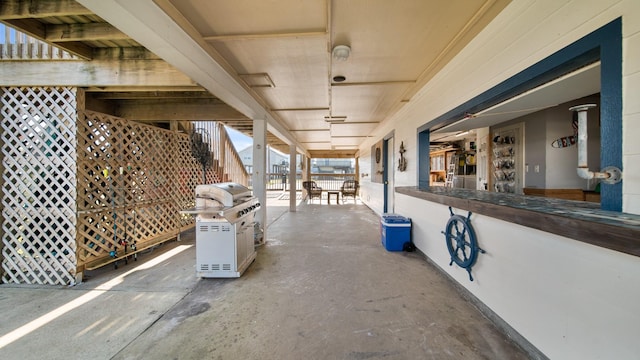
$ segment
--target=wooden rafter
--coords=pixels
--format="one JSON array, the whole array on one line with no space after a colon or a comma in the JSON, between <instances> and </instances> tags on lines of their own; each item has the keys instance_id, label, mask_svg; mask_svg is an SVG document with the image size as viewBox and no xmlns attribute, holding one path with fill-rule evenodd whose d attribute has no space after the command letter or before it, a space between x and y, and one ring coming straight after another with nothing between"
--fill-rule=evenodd
<instances>
[{"instance_id":1,"label":"wooden rafter","mask_svg":"<svg viewBox=\"0 0 640 360\"><path fill-rule=\"evenodd\" d=\"M114 91L111 92L97 93L92 96L96 99L105 100L148 100L171 99L216 99L210 93L200 88L200 91L140 91L134 92L128 91L126 92L122 91L118 92Z\"/></svg>"},{"instance_id":2,"label":"wooden rafter","mask_svg":"<svg viewBox=\"0 0 640 360\"><path fill-rule=\"evenodd\" d=\"M87 24L74 24L52 25L46 25L45 30L45 35L44 40L50 42L56 43L76 41L121 40L131 39L126 34L107 23L89 23Z\"/></svg>"},{"instance_id":3,"label":"wooden rafter","mask_svg":"<svg viewBox=\"0 0 640 360\"><path fill-rule=\"evenodd\" d=\"M60 61L52 60L41 62L20 61L12 62L4 62L0 70L0 76L3 80L3 84L10 86L42 86L48 84L55 84L68 86L91 87L130 86L148 86L152 88L164 86L198 86L195 82L169 64L162 60L124 60L120 61L106 60L94 60L89 62L64 60Z\"/></svg>"},{"instance_id":4,"label":"wooden rafter","mask_svg":"<svg viewBox=\"0 0 640 360\"><path fill-rule=\"evenodd\" d=\"M11 27L12 27L37 39L58 47L84 59L92 59L93 55L92 48L80 42L69 42L63 43L53 42L46 39L47 34L46 29L46 25L36 19L26 18L21 19L5 19L1 21Z\"/></svg>"},{"instance_id":5,"label":"wooden rafter","mask_svg":"<svg viewBox=\"0 0 640 360\"><path fill-rule=\"evenodd\" d=\"M4 0L0 2L0 20L28 18L40 18L62 16L94 15L92 12L74 0Z\"/></svg>"},{"instance_id":6,"label":"wooden rafter","mask_svg":"<svg viewBox=\"0 0 640 360\"><path fill-rule=\"evenodd\" d=\"M229 106L216 99L182 98L169 101L167 99L125 100L119 102L118 111L117 116L134 120L186 120L199 121L212 120L216 121L233 120L249 120L246 116Z\"/></svg>"},{"instance_id":7,"label":"wooden rafter","mask_svg":"<svg viewBox=\"0 0 640 360\"><path fill-rule=\"evenodd\" d=\"M32 37L75 55L89 62L64 59L39 62L29 61L5 62L0 70L3 84L17 86L42 86L54 83L59 85L84 87L95 106L138 121L161 126L180 120L219 121L249 136L253 136L253 122L236 110L217 99L196 83L114 27L74 0L1 0L0 5L0 22ZM286 34L262 34L247 36L251 38L303 36L326 36L326 31L321 29L304 33ZM288 152L289 146L270 132L266 139L272 147L284 152ZM210 41L227 41L238 37L233 35L206 39Z\"/></svg>"},{"instance_id":8,"label":"wooden rafter","mask_svg":"<svg viewBox=\"0 0 640 360\"><path fill-rule=\"evenodd\" d=\"M0 4L0 21L30 36L58 47L79 57L88 60L93 58L93 49L84 43L85 41L129 39L126 35L106 23L75 24L59 25L46 24L42 19L47 18L77 16L93 16L92 12L73 0L3 0Z\"/></svg>"}]
</instances>

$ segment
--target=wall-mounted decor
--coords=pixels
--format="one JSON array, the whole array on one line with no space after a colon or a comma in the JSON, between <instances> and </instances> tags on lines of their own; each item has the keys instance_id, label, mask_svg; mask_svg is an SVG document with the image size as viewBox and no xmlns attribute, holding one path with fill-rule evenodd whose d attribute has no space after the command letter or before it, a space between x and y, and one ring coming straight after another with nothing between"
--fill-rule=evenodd
<instances>
[{"instance_id":1,"label":"wall-mounted decor","mask_svg":"<svg viewBox=\"0 0 640 360\"><path fill-rule=\"evenodd\" d=\"M475 263L477 258L478 252L485 253L485 251L478 246L477 239L473 228L470 222L471 212L469 212L466 218L460 215L455 214L450 206L449 209L451 216L447 222L445 230L441 232L445 235L447 248L451 258L450 267L454 262L459 266L463 268L468 272L470 281L474 280L471 274L471 268Z\"/></svg>"},{"instance_id":2,"label":"wall-mounted decor","mask_svg":"<svg viewBox=\"0 0 640 360\"><path fill-rule=\"evenodd\" d=\"M383 183L383 177L384 169L383 164L382 153L383 141L381 140L373 145L371 149L371 182Z\"/></svg>"},{"instance_id":3,"label":"wall-mounted decor","mask_svg":"<svg viewBox=\"0 0 640 360\"><path fill-rule=\"evenodd\" d=\"M405 150L403 142L401 142L400 149L399 148L400 157L398 163L398 169L400 172L404 172L405 171L407 166L407 162L406 158L404 158L403 154L407 151Z\"/></svg>"}]
</instances>

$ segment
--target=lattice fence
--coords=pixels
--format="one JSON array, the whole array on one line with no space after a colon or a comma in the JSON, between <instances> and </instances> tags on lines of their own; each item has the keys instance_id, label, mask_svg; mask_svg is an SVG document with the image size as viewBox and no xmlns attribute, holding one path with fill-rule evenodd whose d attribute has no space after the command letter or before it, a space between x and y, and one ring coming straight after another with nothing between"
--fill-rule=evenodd
<instances>
[{"instance_id":1,"label":"lattice fence","mask_svg":"<svg viewBox=\"0 0 640 360\"><path fill-rule=\"evenodd\" d=\"M190 139L188 135L161 129L94 112L85 111L79 114L78 135L78 267L90 267L114 256L121 256L135 248L140 249L163 240L175 237L183 227L192 222L190 218L179 215L179 210L194 206L194 187L202 181L202 166L192 157Z\"/></svg>"},{"instance_id":2,"label":"lattice fence","mask_svg":"<svg viewBox=\"0 0 640 360\"><path fill-rule=\"evenodd\" d=\"M202 167L192 155L190 135L128 121L124 119L88 111L77 111L76 102L83 103L82 97L73 88L2 88L2 168L2 282L37 284L74 284L78 271L98 266L135 249L139 250L173 238L193 221L191 217L179 215L179 210L194 206L194 187L203 181ZM212 169L204 175L208 182L220 182Z\"/></svg>"},{"instance_id":3,"label":"lattice fence","mask_svg":"<svg viewBox=\"0 0 640 360\"><path fill-rule=\"evenodd\" d=\"M69 284L75 281L76 261L76 97L75 90L70 88L2 88L2 154L3 158L2 191L3 221L2 254L3 282L38 284Z\"/></svg>"}]
</instances>

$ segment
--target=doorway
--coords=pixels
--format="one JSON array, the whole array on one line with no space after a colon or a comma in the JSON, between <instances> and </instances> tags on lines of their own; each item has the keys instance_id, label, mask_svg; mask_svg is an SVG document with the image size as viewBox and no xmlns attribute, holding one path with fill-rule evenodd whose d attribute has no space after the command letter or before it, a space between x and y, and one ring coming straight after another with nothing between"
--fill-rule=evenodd
<instances>
[{"instance_id":1,"label":"doorway","mask_svg":"<svg viewBox=\"0 0 640 360\"><path fill-rule=\"evenodd\" d=\"M393 148L394 150L394 136L392 132L391 134L384 138L383 145L383 170L384 202L383 213L394 213L394 162L395 164Z\"/></svg>"}]
</instances>

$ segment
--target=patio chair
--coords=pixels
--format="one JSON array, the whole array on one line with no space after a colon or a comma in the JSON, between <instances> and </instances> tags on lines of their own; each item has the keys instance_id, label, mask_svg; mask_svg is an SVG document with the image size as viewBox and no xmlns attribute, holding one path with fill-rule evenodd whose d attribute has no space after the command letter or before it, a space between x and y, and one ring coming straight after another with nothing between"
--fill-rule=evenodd
<instances>
[{"instance_id":1,"label":"patio chair","mask_svg":"<svg viewBox=\"0 0 640 360\"><path fill-rule=\"evenodd\" d=\"M305 198L311 199L312 201L313 197L318 197L321 201L322 195L322 188L316 185L315 181L303 181L302 185L305 190L306 190L307 194Z\"/></svg>"},{"instance_id":2,"label":"patio chair","mask_svg":"<svg viewBox=\"0 0 640 360\"><path fill-rule=\"evenodd\" d=\"M348 196L350 196L354 198L354 203L355 203L358 192L359 185L358 181L354 180L347 180L345 181L344 181L341 187L342 201L345 202L344 198Z\"/></svg>"}]
</instances>

